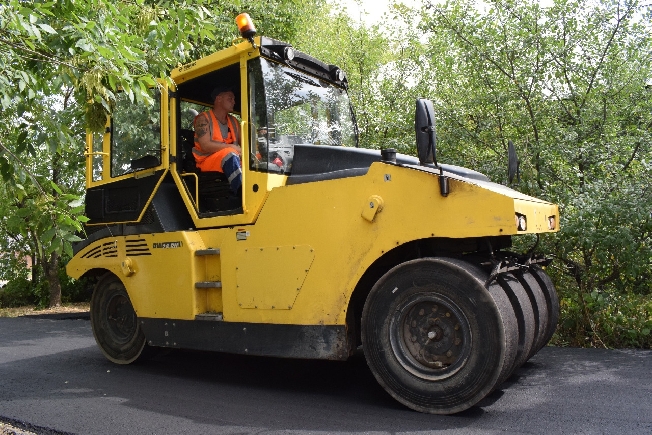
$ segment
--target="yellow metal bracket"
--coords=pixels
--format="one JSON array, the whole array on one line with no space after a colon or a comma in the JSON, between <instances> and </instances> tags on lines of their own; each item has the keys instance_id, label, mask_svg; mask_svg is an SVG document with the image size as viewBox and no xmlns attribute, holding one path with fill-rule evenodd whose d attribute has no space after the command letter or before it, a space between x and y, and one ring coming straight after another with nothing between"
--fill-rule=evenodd
<instances>
[{"instance_id":1,"label":"yellow metal bracket","mask_svg":"<svg viewBox=\"0 0 652 435\"><path fill-rule=\"evenodd\" d=\"M127 257L121 262L121 268L124 275L128 277L131 276L136 273L136 267L134 262L131 258Z\"/></svg>"},{"instance_id":2,"label":"yellow metal bracket","mask_svg":"<svg viewBox=\"0 0 652 435\"><path fill-rule=\"evenodd\" d=\"M363 218L372 223L374 219L376 214L383 210L384 203L383 198L377 195L371 195L368 199L363 207L362 214L361 214Z\"/></svg>"},{"instance_id":3,"label":"yellow metal bracket","mask_svg":"<svg viewBox=\"0 0 652 435\"><path fill-rule=\"evenodd\" d=\"M138 173L133 177L136 179L140 179L148 177L154 175L156 171L153 169L145 172L142 172Z\"/></svg>"}]
</instances>

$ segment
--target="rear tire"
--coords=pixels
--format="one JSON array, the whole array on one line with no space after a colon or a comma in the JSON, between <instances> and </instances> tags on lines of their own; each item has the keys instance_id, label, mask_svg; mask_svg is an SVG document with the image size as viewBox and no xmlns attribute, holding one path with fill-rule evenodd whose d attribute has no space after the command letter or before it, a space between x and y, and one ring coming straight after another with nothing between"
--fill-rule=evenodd
<instances>
[{"instance_id":1,"label":"rear tire","mask_svg":"<svg viewBox=\"0 0 652 435\"><path fill-rule=\"evenodd\" d=\"M103 354L111 361L118 364L129 364L148 354L145 350L146 346L145 336L140 328L137 317L125 288L119 278L112 274L108 274L99 279L94 290L91 300L91 308L90 312L92 328L95 339Z\"/></svg>"},{"instance_id":2,"label":"rear tire","mask_svg":"<svg viewBox=\"0 0 652 435\"><path fill-rule=\"evenodd\" d=\"M511 367L513 363L512 345L508 343L513 332L506 331L510 326L503 323L503 315L474 266L458 260L437 258L425 258L407 262L393 268L375 284L366 301L362 316L362 340L367 363L380 385L394 398L411 409L434 414L449 414L462 411L474 405L492 391L507 367Z\"/></svg>"}]
</instances>

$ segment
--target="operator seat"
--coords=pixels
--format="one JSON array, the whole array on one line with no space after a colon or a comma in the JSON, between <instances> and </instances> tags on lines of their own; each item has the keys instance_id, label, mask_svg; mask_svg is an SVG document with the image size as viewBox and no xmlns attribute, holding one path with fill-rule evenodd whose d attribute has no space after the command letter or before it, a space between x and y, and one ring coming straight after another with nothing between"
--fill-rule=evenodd
<instances>
[{"instance_id":1,"label":"operator seat","mask_svg":"<svg viewBox=\"0 0 652 435\"><path fill-rule=\"evenodd\" d=\"M196 174L199 187L199 195L200 213L209 212L218 212L224 210L231 210L241 205L230 190L230 185L226 176L221 172L214 171L204 172L197 168L195 159L193 154L194 142L194 131L189 129L180 129L180 139L182 146L182 171L185 173L192 173ZM195 178L191 176L189 177L183 177L190 192L194 196L195 188L194 186Z\"/></svg>"}]
</instances>

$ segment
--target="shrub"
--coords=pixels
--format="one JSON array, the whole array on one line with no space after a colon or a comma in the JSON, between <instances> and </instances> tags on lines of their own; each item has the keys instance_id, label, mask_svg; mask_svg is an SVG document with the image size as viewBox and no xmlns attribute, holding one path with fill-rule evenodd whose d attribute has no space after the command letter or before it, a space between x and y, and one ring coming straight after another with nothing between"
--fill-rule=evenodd
<instances>
[{"instance_id":1,"label":"shrub","mask_svg":"<svg viewBox=\"0 0 652 435\"><path fill-rule=\"evenodd\" d=\"M652 349L652 295L643 295L632 293L619 294L615 292L597 291L587 294L580 295L576 292L570 292L560 291L560 297L561 312L559 325L551 343L557 345L588 347L627 348L639 348ZM588 326L585 319L590 319Z\"/></svg>"},{"instance_id":2,"label":"shrub","mask_svg":"<svg viewBox=\"0 0 652 435\"><path fill-rule=\"evenodd\" d=\"M47 307L49 300L49 288L48 283L44 281L35 283L23 277L16 277L8 282L6 286L0 290L0 308L7 308L34 305L40 307ZM62 303L86 302L90 300L91 293L89 283L86 279L79 280L75 280L67 276L63 268L59 271L59 275L62 291Z\"/></svg>"},{"instance_id":3,"label":"shrub","mask_svg":"<svg viewBox=\"0 0 652 435\"><path fill-rule=\"evenodd\" d=\"M89 302L92 292L92 282L85 278L78 280L69 277L66 273L64 268L59 269L59 275L62 291L62 303Z\"/></svg>"},{"instance_id":4,"label":"shrub","mask_svg":"<svg viewBox=\"0 0 652 435\"><path fill-rule=\"evenodd\" d=\"M37 285L23 277L16 277L8 282L0 293L0 307L6 308L11 307L16 307L28 305L34 305L45 306L47 303L47 288Z\"/></svg>"}]
</instances>

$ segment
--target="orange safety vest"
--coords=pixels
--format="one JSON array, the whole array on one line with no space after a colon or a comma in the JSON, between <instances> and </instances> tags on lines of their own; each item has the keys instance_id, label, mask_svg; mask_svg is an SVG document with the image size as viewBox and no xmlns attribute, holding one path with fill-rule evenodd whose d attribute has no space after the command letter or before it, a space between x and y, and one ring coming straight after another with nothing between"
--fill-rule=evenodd
<instances>
[{"instance_id":1,"label":"orange safety vest","mask_svg":"<svg viewBox=\"0 0 652 435\"><path fill-rule=\"evenodd\" d=\"M193 153L197 165L201 171L214 171L223 172L221 162L228 154L233 153L239 154L235 148L228 147L213 153L207 153L201 147L195 134ZM212 110L199 114L195 119L193 124L195 124L200 116L205 116L209 118L209 131L211 139L215 141L227 144L231 144L236 143L239 131L239 124L236 118L231 115L227 115L228 134L226 138L223 138L218 120Z\"/></svg>"}]
</instances>

